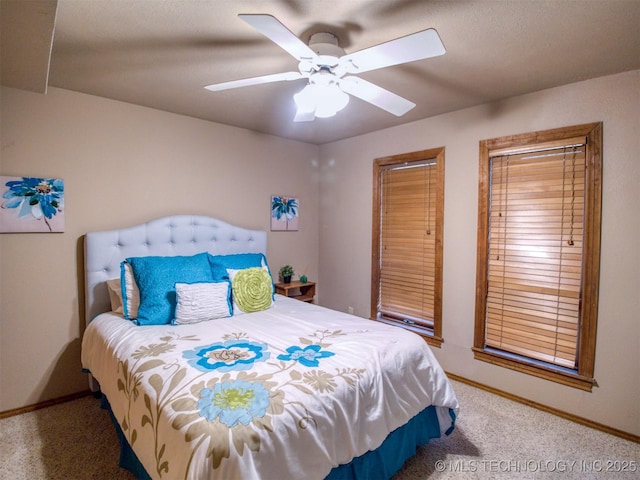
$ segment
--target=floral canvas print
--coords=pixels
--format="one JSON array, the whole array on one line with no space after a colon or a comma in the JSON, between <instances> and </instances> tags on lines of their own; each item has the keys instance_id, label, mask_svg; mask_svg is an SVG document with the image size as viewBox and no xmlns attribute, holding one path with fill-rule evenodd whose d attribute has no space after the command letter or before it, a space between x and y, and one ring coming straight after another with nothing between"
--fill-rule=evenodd
<instances>
[{"instance_id":1,"label":"floral canvas print","mask_svg":"<svg viewBox=\"0 0 640 480\"><path fill-rule=\"evenodd\" d=\"M22 177L0 176L0 233L21 232L64 232L65 221L64 216L64 183L62 179L38 177Z\"/></svg>"},{"instance_id":2,"label":"floral canvas print","mask_svg":"<svg viewBox=\"0 0 640 480\"><path fill-rule=\"evenodd\" d=\"M299 204L296 198L280 196L272 196L271 201L271 231L298 231L298 208Z\"/></svg>"}]
</instances>

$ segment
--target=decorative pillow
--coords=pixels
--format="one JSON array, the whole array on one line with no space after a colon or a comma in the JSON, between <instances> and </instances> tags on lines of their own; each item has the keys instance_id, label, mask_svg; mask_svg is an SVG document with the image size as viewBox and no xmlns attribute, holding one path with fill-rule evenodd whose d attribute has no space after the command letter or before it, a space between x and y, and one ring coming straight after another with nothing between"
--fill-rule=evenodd
<instances>
[{"instance_id":1,"label":"decorative pillow","mask_svg":"<svg viewBox=\"0 0 640 480\"><path fill-rule=\"evenodd\" d=\"M240 270L229 270L232 281L234 313L246 313L259 311L267 309L272 305L273 287L272 279L266 267L253 267Z\"/></svg>"},{"instance_id":2,"label":"decorative pillow","mask_svg":"<svg viewBox=\"0 0 640 480\"><path fill-rule=\"evenodd\" d=\"M120 278L115 278L106 281L108 291L111 305L111 311L115 313L123 314L123 302L122 297L121 282Z\"/></svg>"},{"instance_id":3,"label":"decorative pillow","mask_svg":"<svg viewBox=\"0 0 640 480\"><path fill-rule=\"evenodd\" d=\"M261 267L266 266L268 273L271 274L265 255L261 253L239 253L241 254L217 255L210 255L210 260L214 271L220 271L220 269L229 270L229 269L238 270L254 267Z\"/></svg>"},{"instance_id":4,"label":"decorative pillow","mask_svg":"<svg viewBox=\"0 0 640 480\"><path fill-rule=\"evenodd\" d=\"M126 260L121 263L121 295L123 306L123 314L126 319L135 321L137 317L140 301L139 289L135 281L131 267L131 266Z\"/></svg>"},{"instance_id":5,"label":"decorative pillow","mask_svg":"<svg viewBox=\"0 0 640 480\"><path fill-rule=\"evenodd\" d=\"M213 283L196 283L192 284L180 283L175 283L176 297L176 307L175 318L172 323L176 325L189 324L232 316L230 283L227 281Z\"/></svg>"},{"instance_id":6,"label":"decorative pillow","mask_svg":"<svg viewBox=\"0 0 640 480\"><path fill-rule=\"evenodd\" d=\"M181 256L163 257L155 256L127 258L126 262L131 265L135 282L139 288L140 296L140 304L136 321L137 325L151 325L170 324L175 317L176 299L175 283L194 283L203 282L210 283L215 281L207 252L191 256Z\"/></svg>"},{"instance_id":7,"label":"decorative pillow","mask_svg":"<svg viewBox=\"0 0 640 480\"><path fill-rule=\"evenodd\" d=\"M241 254L218 255L210 255L210 261L215 272L223 270L226 274L227 278L231 278L231 272L248 268L259 267L265 268L268 274L272 277L270 269L265 255L261 253L239 253ZM275 288L272 281L272 288L273 292L272 301L275 297Z\"/></svg>"},{"instance_id":8,"label":"decorative pillow","mask_svg":"<svg viewBox=\"0 0 640 480\"><path fill-rule=\"evenodd\" d=\"M226 269L232 269L239 270L245 268L261 266L264 258L266 257L261 253L238 253L240 254L217 255L210 255L210 259L213 263L221 265Z\"/></svg>"}]
</instances>

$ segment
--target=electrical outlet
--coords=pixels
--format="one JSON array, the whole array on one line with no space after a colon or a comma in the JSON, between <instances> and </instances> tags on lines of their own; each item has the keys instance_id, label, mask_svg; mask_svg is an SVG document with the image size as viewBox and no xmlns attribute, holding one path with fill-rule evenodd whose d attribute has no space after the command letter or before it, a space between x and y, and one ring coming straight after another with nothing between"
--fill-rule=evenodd
<instances>
[{"instance_id":1,"label":"electrical outlet","mask_svg":"<svg viewBox=\"0 0 640 480\"><path fill-rule=\"evenodd\" d=\"M348 313L353 315L354 313L354 308L351 306L349 306L348 309Z\"/></svg>"}]
</instances>

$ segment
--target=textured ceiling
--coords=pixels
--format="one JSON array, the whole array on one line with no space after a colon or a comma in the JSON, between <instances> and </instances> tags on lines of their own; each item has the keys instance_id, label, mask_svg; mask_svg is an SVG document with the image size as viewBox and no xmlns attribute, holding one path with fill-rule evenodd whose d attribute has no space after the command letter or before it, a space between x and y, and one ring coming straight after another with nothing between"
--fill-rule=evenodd
<instances>
[{"instance_id":1,"label":"textured ceiling","mask_svg":"<svg viewBox=\"0 0 640 480\"><path fill-rule=\"evenodd\" d=\"M48 85L118 100L311 143L321 144L468 107L582 80L640 68L640 0L254 0L58 0ZM219 92L206 91L204 85L250 77L297 70L297 61L236 16L241 13L267 13L275 16L306 43L313 32L328 31L337 35L343 48L349 53L427 28L436 28L448 52L443 56L360 74L363 78L414 102L418 106L399 118L355 98L334 117L301 124L292 122L295 111L292 95L304 87L304 80L247 87Z\"/></svg>"}]
</instances>

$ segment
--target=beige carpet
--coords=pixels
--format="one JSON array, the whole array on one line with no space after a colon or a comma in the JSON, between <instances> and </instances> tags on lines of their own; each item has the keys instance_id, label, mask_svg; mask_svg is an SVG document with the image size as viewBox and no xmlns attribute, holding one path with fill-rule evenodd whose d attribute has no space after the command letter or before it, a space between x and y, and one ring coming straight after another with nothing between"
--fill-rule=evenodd
<instances>
[{"instance_id":1,"label":"beige carpet","mask_svg":"<svg viewBox=\"0 0 640 480\"><path fill-rule=\"evenodd\" d=\"M640 445L574 423L455 381L454 387L461 403L461 410L456 429L451 436L433 441L427 446L420 448L416 456L410 459L392 480L445 479L577 479L640 479ZM108 480L134 479L132 475L118 467L118 450L117 439L107 412L99 408L99 401L91 396L29 413L0 420L0 480L40 479L63 480L103 479Z\"/></svg>"}]
</instances>

